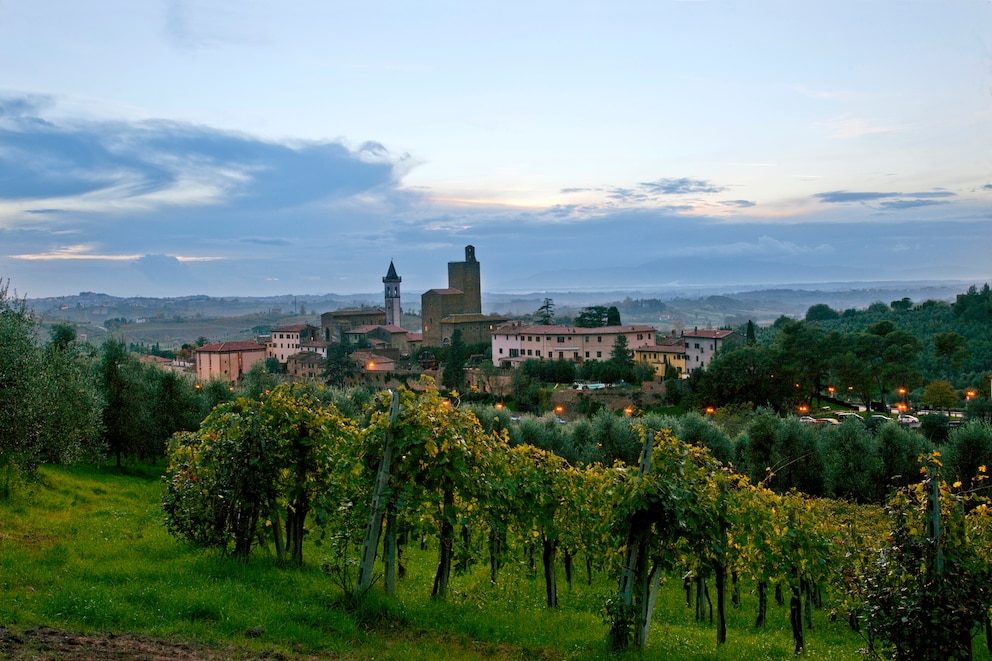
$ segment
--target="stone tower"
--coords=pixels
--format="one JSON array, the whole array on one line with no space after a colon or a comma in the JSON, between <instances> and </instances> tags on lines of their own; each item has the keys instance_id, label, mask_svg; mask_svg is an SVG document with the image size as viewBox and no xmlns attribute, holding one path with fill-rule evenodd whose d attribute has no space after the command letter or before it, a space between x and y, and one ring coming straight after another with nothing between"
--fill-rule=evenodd
<instances>
[{"instance_id":1,"label":"stone tower","mask_svg":"<svg viewBox=\"0 0 992 661\"><path fill-rule=\"evenodd\" d=\"M449 288L456 289L464 294L461 313L481 313L481 288L480 265L476 259L474 246L468 244L465 248L465 262L448 262L448 274Z\"/></svg>"},{"instance_id":2,"label":"stone tower","mask_svg":"<svg viewBox=\"0 0 992 661\"><path fill-rule=\"evenodd\" d=\"M398 276L393 263L391 260L387 274L382 280L384 284L385 300L386 325L392 325L401 326L401 304L400 285L402 278Z\"/></svg>"}]
</instances>

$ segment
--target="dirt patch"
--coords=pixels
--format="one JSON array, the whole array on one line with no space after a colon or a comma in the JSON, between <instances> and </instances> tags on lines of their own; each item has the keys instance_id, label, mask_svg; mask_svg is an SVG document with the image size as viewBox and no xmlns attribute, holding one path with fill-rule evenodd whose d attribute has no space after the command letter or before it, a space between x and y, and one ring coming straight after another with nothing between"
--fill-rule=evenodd
<instances>
[{"instance_id":1,"label":"dirt patch","mask_svg":"<svg viewBox=\"0 0 992 661\"><path fill-rule=\"evenodd\" d=\"M19 661L121 661L125 660L146 661L187 661L242 659L251 658L230 649L214 648L190 643L130 634L82 634L46 627L32 627L17 632L0 626L0 658Z\"/></svg>"}]
</instances>

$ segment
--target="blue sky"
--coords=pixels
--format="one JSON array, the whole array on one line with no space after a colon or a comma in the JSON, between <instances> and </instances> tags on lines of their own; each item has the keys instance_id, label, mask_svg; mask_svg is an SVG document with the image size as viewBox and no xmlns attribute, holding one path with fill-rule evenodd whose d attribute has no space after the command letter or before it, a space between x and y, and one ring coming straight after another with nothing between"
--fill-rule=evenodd
<instances>
[{"instance_id":1,"label":"blue sky","mask_svg":"<svg viewBox=\"0 0 992 661\"><path fill-rule=\"evenodd\" d=\"M992 280L992 7L988 0L811 2L719 1L583 2L262 2L258 0L66 1L12 0L0 4L0 277L31 298L93 290L118 295L345 293L378 291L391 258L410 294L446 284L445 263L461 259L465 244L476 245L486 291L713 284L728 286L882 280Z\"/></svg>"}]
</instances>

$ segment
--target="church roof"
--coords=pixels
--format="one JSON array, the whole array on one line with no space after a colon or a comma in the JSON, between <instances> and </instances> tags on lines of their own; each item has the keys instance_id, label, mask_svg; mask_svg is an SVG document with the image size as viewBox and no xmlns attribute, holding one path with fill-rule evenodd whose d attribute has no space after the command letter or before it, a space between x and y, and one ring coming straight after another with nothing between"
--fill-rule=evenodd
<instances>
[{"instance_id":1,"label":"church roof","mask_svg":"<svg viewBox=\"0 0 992 661\"><path fill-rule=\"evenodd\" d=\"M396 271L392 259L390 262L389 268L385 277L383 281L394 281L401 280Z\"/></svg>"}]
</instances>

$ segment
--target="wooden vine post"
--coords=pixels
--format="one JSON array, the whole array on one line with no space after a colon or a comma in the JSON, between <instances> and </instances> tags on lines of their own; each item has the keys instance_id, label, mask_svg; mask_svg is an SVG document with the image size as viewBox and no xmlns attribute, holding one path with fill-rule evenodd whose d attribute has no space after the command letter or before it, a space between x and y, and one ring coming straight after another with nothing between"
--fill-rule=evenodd
<instances>
[{"instance_id":1,"label":"wooden vine post","mask_svg":"<svg viewBox=\"0 0 992 661\"><path fill-rule=\"evenodd\" d=\"M382 457L380 461L371 502L371 511L363 544L356 588L358 594L364 594L372 584L374 563L388 500L388 486L394 446L394 425L399 412L399 393L393 390L391 399L388 423L384 440ZM386 564L391 564L395 557Z\"/></svg>"},{"instance_id":2,"label":"wooden vine post","mask_svg":"<svg viewBox=\"0 0 992 661\"><path fill-rule=\"evenodd\" d=\"M656 570L649 575L648 569L651 529L651 523L641 517L634 517L630 520L618 592L619 612L614 612L610 643L619 650L629 646L630 625L634 626L635 645L642 648L646 643L660 573ZM646 430L639 463L638 475L642 478L652 473L653 432ZM635 601L635 588L640 588L639 592Z\"/></svg>"}]
</instances>

